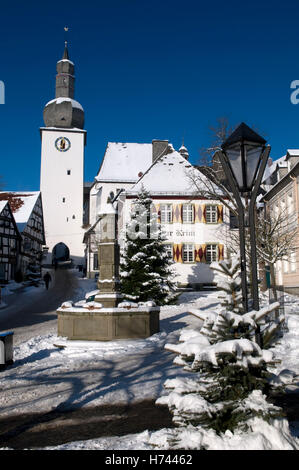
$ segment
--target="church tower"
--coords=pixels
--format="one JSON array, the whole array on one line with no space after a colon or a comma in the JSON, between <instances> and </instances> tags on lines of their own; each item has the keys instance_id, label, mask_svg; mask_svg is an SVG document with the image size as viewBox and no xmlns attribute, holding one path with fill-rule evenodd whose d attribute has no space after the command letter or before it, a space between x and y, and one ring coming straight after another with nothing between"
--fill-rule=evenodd
<instances>
[{"instance_id":1,"label":"church tower","mask_svg":"<svg viewBox=\"0 0 299 470\"><path fill-rule=\"evenodd\" d=\"M84 231L82 227L83 223L84 166L84 149L86 142L86 132L84 128L84 111L80 103L74 99L75 78L74 73L74 64L69 58L68 48L66 41L63 57L57 63L56 88L56 97L45 105L43 115L45 127L41 127L41 171L40 188L42 195L47 248L49 248L48 253L47 263L54 263L59 260L63 261L69 257L73 259L74 263L82 264L84 257L84 248L83 241Z\"/></svg>"}]
</instances>

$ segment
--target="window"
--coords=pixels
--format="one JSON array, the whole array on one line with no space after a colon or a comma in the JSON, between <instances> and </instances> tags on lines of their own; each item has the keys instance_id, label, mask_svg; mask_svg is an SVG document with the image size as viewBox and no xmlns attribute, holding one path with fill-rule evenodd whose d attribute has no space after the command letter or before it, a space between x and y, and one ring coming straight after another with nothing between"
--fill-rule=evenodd
<instances>
[{"instance_id":1,"label":"window","mask_svg":"<svg viewBox=\"0 0 299 470\"><path fill-rule=\"evenodd\" d=\"M282 214L285 214L286 207L286 203L285 199L282 199L281 202L281 210Z\"/></svg>"},{"instance_id":2,"label":"window","mask_svg":"<svg viewBox=\"0 0 299 470\"><path fill-rule=\"evenodd\" d=\"M212 224L217 223L218 219L218 209L216 205L206 205L205 212L206 210L206 222L207 224L211 223Z\"/></svg>"},{"instance_id":3,"label":"window","mask_svg":"<svg viewBox=\"0 0 299 470\"><path fill-rule=\"evenodd\" d=\"M286 259L284 259L283 262L283 269L284 273L288 273L289 269L289 261Z\"/></svg>"},{"instance_id":4,"label":"window","mask_svg":"<svg viewBox=\"0 0 299 470\"><path fill-rule=\"evenodd\" d=\"M192 244L184 244L183 247L183 262L194 262L194 245Z\"/></svg>"},{"instance_id":5,"label":"window","mask_svg":"<svg viewBox=\"0 0 299 470\"><path fill-rule=\"evenodd\" d=\"M98 270L98 255L96 252L93 257L93 268L94 270Z\"/></svg>"},{"instance_id":6,"label":"window","mask_svg":"<svg viewBox=\"0 0 299 470\"><path fill-rule=\"evenodd\" d=\"M67 170L67 175L71 175L71 170Z\"/></svg>"},{"instance_id":7,"label":"window","mask_svg":"<svg viewBox=\"0 0 299 470\"><path fill-rule=\"evenodd\" d=\"M62 200L63 203L65 203L65 197L63 197Z\"/></svg>"},{"instance_id":8,"label":"window","mask_svg":"<svg viewBox=\"0 0 299 470\"><path fill-rule=\"evenodd\" d=\"M211 263L217 261L218 257L217 250L218 252L218 245L216 244L207 244L206 247L206 261L207 263Z\"/></svg>"},{"instance_id":9,"label":"window","mask_svg":"<svg viewBox=\"0 0 299 470\"><path fill-rule=\"evenodd\" d=\"M173 249L172 244L166 244L164 245L166 253L169 259L173 259Z\"/></svg>"},{"instance_id":10,"label":"window","mask_svg":"<svg viewBox=\"0 0 299 470\"><path fill-rule=\"evenodd\" d=\"M294 202L292 193L289 193L287 198L288 204L288 214L291 215L293 214L294 210Z\"/></svg>"},{"instance_id":11,"label":"window","mask_svg":"<svg viewBox=\"0 0 299 470\"><path fill-rule=\"evenodd\" d=\"M238 229L239 227L239 221L237 216L231 211L230 212L230 229Z\"/></svg>"},{"instance_id":12,"label":"window","mask_svg":"<svg viewBox=\"0 0 299 470\"><path fill-rule=\"evenodd\" d=\"M0 280L3 281L6 279L6 267L4 263L0 263Z\"/></svg>"},{"instance_id":13,"label":"window","mask_svg":"<svg viewBox=\"0 0 299 470\"><path fill-rule=\"evenodd\" d=\"M161 204L160 209L160 211L161 223L172 223L172 205L170 204Z\"/></svg>"},{"instance_id":14,"label":"window","mask_svg":"<svg viewBox=\"0 0 299 470\"><path fill-rule=\"evenodd\" d=\"M290 253L290 268L291 272L295 272L296 270L296 251L294 250L293 249Z\"/></svg>"},{"instance_id":15,"label":"window","mask_svg":"<svg viewBox=\"0 0 299 470\"><path fill-rule=\"evenodd\" d=\"M193 205L191 204L183 204L182 217L183 224L184 223L193 223L194 221L194 214Z\"/></svg>"}]
</instances>

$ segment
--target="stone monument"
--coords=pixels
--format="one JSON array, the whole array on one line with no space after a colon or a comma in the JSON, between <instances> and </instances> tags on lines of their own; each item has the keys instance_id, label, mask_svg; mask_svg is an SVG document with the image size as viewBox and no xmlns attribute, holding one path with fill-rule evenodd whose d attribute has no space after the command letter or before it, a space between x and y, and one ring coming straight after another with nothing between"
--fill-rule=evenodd
<instances>
[{"instance_id":1,"label":"stone monument","mask_svg":"<svg viewBox=\"0 0 299 470\"><path fill-rule=\"evenodd\" d=\"M101 218L100 225L101 240L98 249L98 265L100 266L98 284L99 293L95 296L95 301L101 303L103 307L116 307L122 299L122 295L120 294L119 265L119 260L120 256L119 251L119 245L116 238L116 234L117 226L116 221L117 213L112 203L108 201L100 214L99 214Z\"/></svg>"}]
</instances>

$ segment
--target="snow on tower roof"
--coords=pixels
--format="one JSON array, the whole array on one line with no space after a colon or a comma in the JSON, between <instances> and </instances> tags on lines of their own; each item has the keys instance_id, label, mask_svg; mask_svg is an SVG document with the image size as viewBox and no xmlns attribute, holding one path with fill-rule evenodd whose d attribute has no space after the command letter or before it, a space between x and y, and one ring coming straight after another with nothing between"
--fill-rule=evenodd
<instances>
[{"instance_id":1,"label":"snow on tower roof","mask_svg":"<svg viewBox=\"0 0 299 470\"><path fill-rule=\"evenodd\" d=\"M32 192L20 192L6 191L2 191L0 194L0 201L9 202L15 220L20 231L22 231L26 225L29 219L33 209L35 205L40 194L40 191Z\"/></svg>"},{"instance_id":2,"label":"snow on tower roof","mask_svg":"<svg viewBox=\"0 0 299 470\"><path fill-rule=\"evenodd\" d=\"M140 178L140 174L145 172L152 163L152 144L142 143L127 143L109 142L107 146L103 160L97 176L96 175L96 180L102 182L129 182L134 183Z\"/></svg>"},{"instance_id":3,"label":"snow on tower roof","mask_svg":"<svg viewBox=\"0 0 299 470\"><path fill-rule=\"evenodd\" d=\"M57 62L58 63L63 62L67 62L73 65L75 64L70 60L68 59L62 59Z\"/></svg>"},{"instance_id":4,"label":"snow on tower roof","mask_svg":"<svg viewBox=\"0 0 299 470\"><path fill-rule=\"evenodd\" d=\"M83 111L85 111L84 110L81 104L77 101L71 98L67 97L59 97L52 100L47 103L46 103L45 107L46 107L51 104L55 102L58 104L65 102L71 102L73 108L77 108Z\"/></svg>"},{"instance_id":5,"label":"snow on tower roof","mask_svg":"<svg viewBox=\"0 0 299 470\"><path fill-rule=\"evenodd\" d=\"M195 168L178 152L174 151L157 159L133 187L125 191L127 194L139 192L143 187L151 193L165 194L169 193L174 194L193 194L198 191L192 183L192 176L194 176L194 172L200 172ZM207 178L201 173L199 178L203 180Z\"/></svg>"}]
</instances>

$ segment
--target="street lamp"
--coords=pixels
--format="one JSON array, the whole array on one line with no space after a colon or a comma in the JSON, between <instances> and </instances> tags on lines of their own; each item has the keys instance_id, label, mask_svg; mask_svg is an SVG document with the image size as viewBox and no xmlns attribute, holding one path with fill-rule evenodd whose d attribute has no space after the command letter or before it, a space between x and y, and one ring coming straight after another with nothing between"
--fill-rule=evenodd
<instances>
[{"instance_id":1,"label":"street lamp","mask_svg":"<svg viewBox=\"0 0 299 470\"><path fill-rule=\"evenodd\" d=\"M257 194L259 189L271 148L266 145L266 141L253 130L244 123L241 123L237 129L229 136L222 146L222 150L217 152L230 187L238 206L240 245L242 288L243 304L244 311L248 312L248 301L246 271L245 236L245 209L242 201L241 196L250 198L248 219L250 231L252 276L253 310L259 310L257 267L255 227L255 206ZM247 216L246 218L246 227L247 225Z\"/></svg>"},{"instance_id":2,"label":"street lamp","mask_svg":"<svg viewBox=\"0 0 299 470\"><path fill-rule=\"evenodd\" d=\"M247 193L251 191L254 184L265 147L266 141L244 123L241 123L239 127L229 136L222 146L222 150L226 155L236 182L240 193Z\"/></svg>"}]
</instances>

